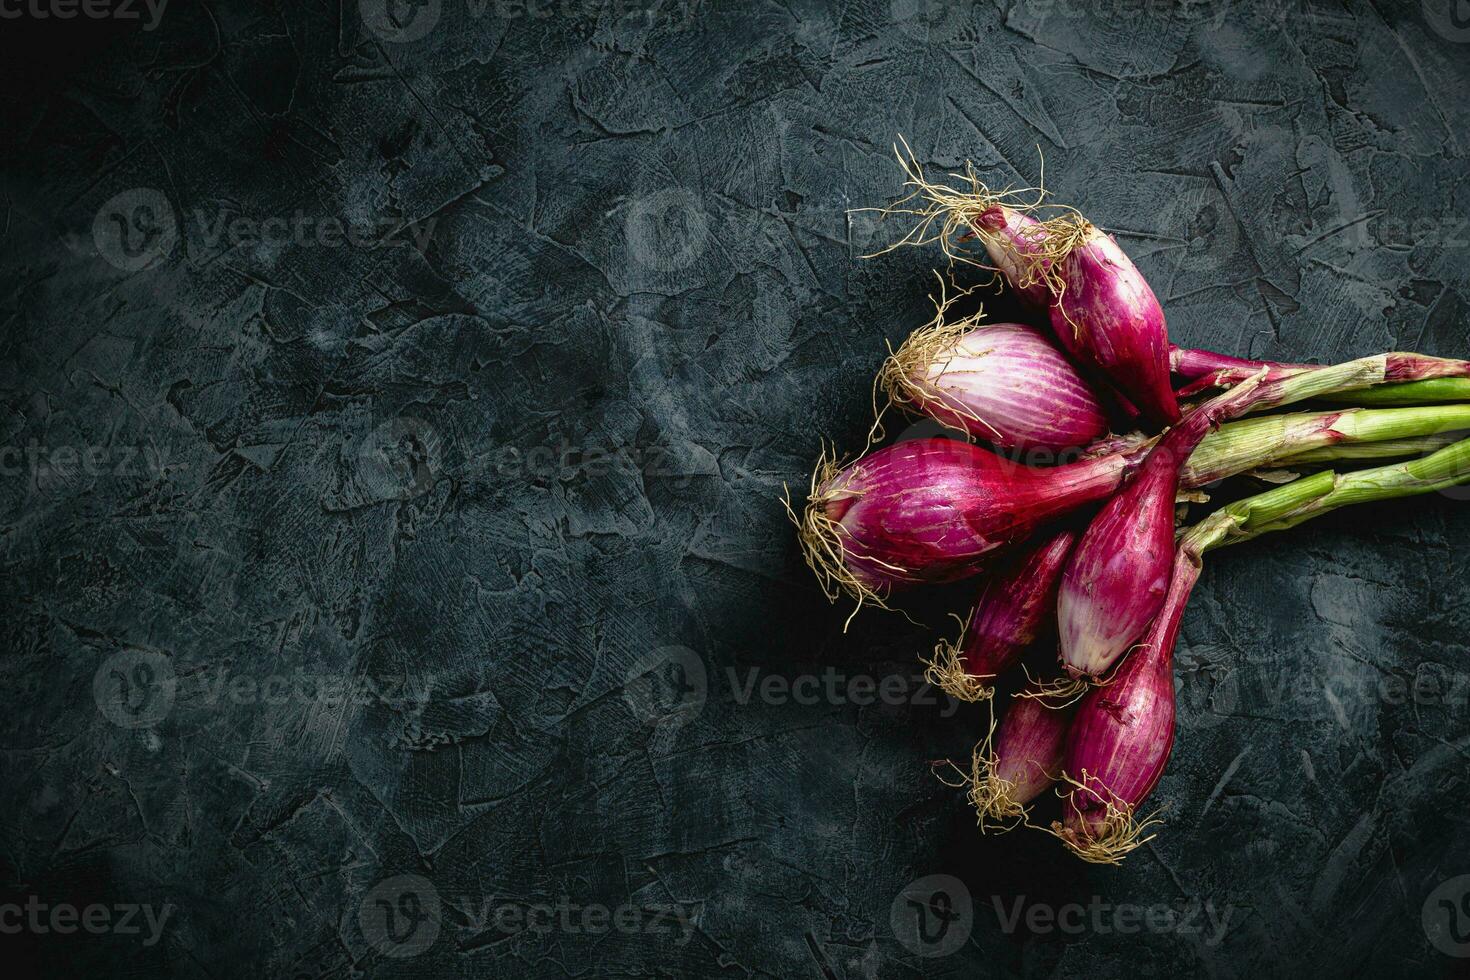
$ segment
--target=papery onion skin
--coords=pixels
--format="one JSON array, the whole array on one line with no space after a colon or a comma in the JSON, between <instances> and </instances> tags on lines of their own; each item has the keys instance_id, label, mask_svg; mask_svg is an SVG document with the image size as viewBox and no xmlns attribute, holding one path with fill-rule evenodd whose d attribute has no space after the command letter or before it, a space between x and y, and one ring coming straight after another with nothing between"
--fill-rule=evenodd
<instances>
[{"instance_id":1,"label":"papery onion skin","mask_svg":"<svg viewBox=\"0 0 1470 980\"><path fill-rule=\"evenodd\" d=\"M1221 371L1241 372L1242 376L1249 376L1262 370L1275 373L1267 377L1281 377L1283 372L1312 369L1314 365L1245 359L1201 349L1184 348L1176 345L1170 345L1170 372L1190 381Z\"/></svg>"},{"instance_id":2,"label":"papery onion skin","mask_svg":"<svg viewBox=\"0 0 1470 980\"><path fill-rule=\"evenodd\" d=\"M1161 439L1142 464L1136 477L1100 509L1077 543L1064 571L1058 593L1058 628L1061 657L1069 676L1099 678L1124 654L1161 607L1171 572L1174 553L1174 511L1182 466L1215 424L1247 409L1261 394L1259 376L1199 408Z\"/></svg>"},{"instance_id":3,"label":"papery onion skin","mask_svg":"<svg viewBox=\"0 0 1470 980\"><path fill-rule=\"evenodd\" d=\"M1165 602L1135 651L1125 660L1109 683L1091 690L1083 699L1068 731L1063 767L1074 784L1065 804L1061 835L1082 856L1110 864L1138 842L1137 809L1158 784L1172 750L1176 707L1173 671L1173 656L1185 606L1201 571L1198 556L1181 554L1174 564Z\"/></svg>"},{"instance_id":4,"label":"papery onion skin","mask_svg":"<svg viewBox=\"0 0 1470 980\"><path fill-rule=\"evenodd\" d=\"M1101 405L1087 381L1048 339L1032 328L1014 323L984 324L951 339L933 330L919 331L893 355L891 372L885 364L884 381L894 402L923 413L944 424L1004 450L1062 452L1077 449L1103 436L1109 427Z\"/></svg>"},{"instance_id":5,"label":"papery onion skin","mask_svg":"<svg viewBox=\"0 0 1470 980\"><path fill-rule=\"evenodd\" d=\"M992 574L983 588L961 643L960 658L966 674L981 679L999 677L1016 664L1023 652L1054 625L1058 587L1064 567L1078 536L1076 530L1064 529L1043 537Z\"/></svg>"},{"instance_id":6,"label":"papery onion skin","mask_svg":"<svg viewBox=\"0 0 1470 980\"><path fill-rule=\"evenodd\" d=\"M1057 263L1045 258L1048 225L1005 205L993 205L972 221L991 261L1004 276L1028 310L1047 311L1054 334L1068 353L1098 372L1121 391L1127 404L1156 422L1173 425L1181 417L1169 377L1169 352L1166 321L1161 307L1143 275L1111 237L1089 225L1085 239Z\"/></svg>"},{"instance_id":7,"label":"papery onion skin","mask_svg":"<svg viewBox=\"0 0 1470 980\"><path fill-rule=\"evenodd\" d=\"M1167 327L1163 311L1147 281L1112 237L1092 227L1084 241L1071 249L1055 268L1055 276L1064 286L1050 311L1051 327L1066 350L1104 374L1144 415L1157 423L1173 425L1181 418L1176 398L1170 383Z\"/></svg>"},{"instance_id":8,"label":"papery onion skin","mask_svg":"<svg viewBox=\"0 0 1470 980\"><path fill-rule=\"evenodd\" d=\"M1137 456L1108 456L1050 468L1027 467L972 444L951 439L931 438L896 443L853 462L820 482L808 504L832 530L846 570L866 589L881 597L893 589L924 583L953 581L976 573L993 550L1022 541L1038 527L1112 493L1137 463ZM809 561L814 551L807 542Z\"/></svg>"},{"instance_id":9,"label":"papery onion skin","mask_svg":"<svg viewBox=\"0 0 1470 980\"><path fill-rule=\"evenodd\" d=\"M1056 784L1064 767L1063 761L1069 730L1079 705L1074 699L1070 704L1048 703L1043 685L1032 683L1008 707L996 731L993 771L996 778L1009 784L1008 796L1017 804L1028 804Z\"/></svg>"},{"instance_id":10,"label":"papery onion skin","mask_svg":"<svg viewBox=\"0 0 1470 980\"><path fill-rule=\"evenodd\" d=\"M1042 223L1022 212L1008 206L997 204L987 209L971 221L990 259L1002 274L1024 307L1033 313L1045 313L1051 305L1051 291L1039 274L1048 267L1044 260L1034 260L1034 268L1017 256L1035 256L1043 251L1039 243L1046 237L1046 229Z\"/></svg>"},{"instance_id":11,"label":"papery onion skin","mask_svg":"<svg viewBox=\"0 0 1470 980\"><path fill-rule=\"evenodd\" d=\"M1012 207L1017 191L992 192L968 164L962 178L969 186L956 188L928 181L907 143L896 153L907 177L908 195L884 213L898 210L918 216L918 224L897 244L919 245L938 240L949 258L980 265L955 250L955 239L979 238L991 263L1018 293L1023 304L1038 311L1045 306L1061 345L1088 369L1096 369L1142 413L1159 424L1174 424L1181 417L1169 378L1167 327L1162 310L1148 283L1115 241L1070 209L1056 218L1040 221L1032 215L1039 208L1050 207L1040 190L1034 203ZM917 199L925 203L918 210L902 207Z\"/></svg>"}]
</instances>

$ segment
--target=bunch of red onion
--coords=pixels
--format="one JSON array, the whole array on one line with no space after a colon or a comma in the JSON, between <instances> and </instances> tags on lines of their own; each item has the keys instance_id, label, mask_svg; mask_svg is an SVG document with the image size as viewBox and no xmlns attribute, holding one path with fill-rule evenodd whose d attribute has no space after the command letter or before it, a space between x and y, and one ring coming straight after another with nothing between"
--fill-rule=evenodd
<instances>
[{"instance_id":1,"label":"bunch of red onion","mask_svg":"<svg viewBox=\"0 0 1470 980\"><path fill-rule=\"evenodd\" d=\"M1171 345L1158 297L1115 240L1075 210L1020 200L1026 192L992 192L969 167L957 187L929 181L912 156L903 158L911 194L886 212L918 215L918 224L899 244L940 243L955 270L981 266L1015 295L1028 322L993 322L979 309L955 312L983 282L937 298L935 317L882 360L876 381L890 405L953 429L953 436L902 440L881 447L883 413L856 459L823 452L804 503L788 502L805 557L828 596L887 606L904 589L983 576L959 638L937 644L928 678L958 699L990 702L988 732L963 775L983 830L1033 824L1032 812L1054 789L1064 804L1050 830L1086 860L1113 863L1145 840L1154 821L1139 810L1162 776L1174 740L1173 650L1204 551L1290 526L1345 504L1431 491L1470 479L1470 363L1396 351L1329 366L1251 360ZM1234 476L1281 484L1211 513L1181 537L1176 525L1182 503L1207 503L1210 488ZM1007 682L1020 689L996 722L994 692ZM1396 460L1375 469L1332 472L1338 461ZM1324 403L1314 410L1260 414L1302 401ZM1040 659L1037 678L1020 667Z\"/></svg>"}]
</instances>

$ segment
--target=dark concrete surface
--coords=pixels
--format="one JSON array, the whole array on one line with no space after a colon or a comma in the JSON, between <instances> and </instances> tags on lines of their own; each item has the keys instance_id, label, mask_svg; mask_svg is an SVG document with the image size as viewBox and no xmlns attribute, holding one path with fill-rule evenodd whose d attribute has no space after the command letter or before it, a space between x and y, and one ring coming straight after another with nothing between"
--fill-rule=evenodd
<instances>
[{"instance_id":1,"label":"dark concrete surface","mask_svg":"<svg viewBox=\"0 0 1470 980\"><path fill-rule=\"evenodd\" d=\"M985 714L936 701L914 681L917 658L972 597L967 585L919 602L924 626L826 604L799 558L779 499L783 483L802 484L824 438L858 449L883 348L926 318L931 250L859 259L898 230L846 209L885 202L899 189L889 145L902 133L932 170L972 161L994 183L1046 184L1118 235L1164 300L1175 340L1236 354L1331 361L1396 347L1465 356L1470 285L1470 15L1463 4L1052 0L1039 3L612 2L168 3L160 18L36 19L67 1L29 0L25 20L5 19L4 180L0 203L4 690L0 940L13 967L50 976L795 977L1431 976L1456 974L1470 952L1470 671L1465 495L1366 508L1223 553L1209 564L1183 627L1178 746L1157 796L1168 823L1120 869L1083 866L1038 833L981 840L961 796L931 776L929 760L966 757Z\"/></svg>"}]
</instances>

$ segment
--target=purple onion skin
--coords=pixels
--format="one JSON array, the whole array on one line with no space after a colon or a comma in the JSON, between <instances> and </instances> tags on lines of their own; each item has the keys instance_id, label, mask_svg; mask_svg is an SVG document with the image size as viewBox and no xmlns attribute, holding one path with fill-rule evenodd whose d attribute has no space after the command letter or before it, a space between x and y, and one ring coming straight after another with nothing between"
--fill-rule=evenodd
<instances>
[{"instance_id":1,"label":"purple onion skin","mask_svg":"<svg viewBox=\"0 0 1470 980\"><path fill-rule=\"evenodd\" d=\"M1063 575L1058 594L1059 643L1062 660L1070 676L1099 678L1127 652L1162 606L1174 562L1174 508L1184 462L1214 425L1241 412L1262 398L1259 387L1246 384L1201 406L1166 434L1144 461L1135 478L1100 509L1073 550Z\"/></svg>"},{"instance_id":2,"label":"purple onion skin","mask_svg":"<svg viewBox=\"0 0 1470 980\"><path fill-rule=\"evenodd\" d=\"M1052 295L1053 286L1040 277L1026 285L1020 285L1027 277L1023 257L1039 253L1047 230L1033 217L999 204L982 213L974 222L991 260L1029 310L1048 313L1054 333L1067 352L1108 379L1124 395L1129 407L1159 424L1174 424L1181 417L1169 375L1169 348L1164 313L1148 283L1113 238L1096 229L1055 266L1043 264L1044 272L1063 284L1059 301Z\"/></svg>"},{"instance_id":3,"label":"purple onion skin","mask_svg":"<svg viewBox=\"0 0 1470 980\"><path fill-rule=\"evenodd\" d=\"M1005 450L1061 452L1082 447L1106 434L1109 425L1096 395L1074 366L1041 333L1021 324L999 323L977 327L909 373L905 393L917 409L944 424Z\"/></svg>"},{"instance_id":4,"label":"purple onion skin","mask_svg":"<svg viewBox=\"0 0 1470 980\"><path fill-rule=\"evenodd\" d=\"M983 448L953 439L933 438L896 443L849 464L817 488L827 517L838 524L845 565L862 582L879 593L923 583L954 581L975 574L994 550L1022 541L1040 526L1111 494L1136 464L1136 457L1107 456L1049 468L1030 467L1003 458Z\"/></svg>"},{"instance_id":5,"label":"purple onion skin","mask_svg":"<svg viewBox=\"0 0 1470 980\"><path fill-rule=\"evenodd\" d=\"M1058 594L1059 643L1062 660L1070 676L1101 677L1140 635L1163 601L1170 571L1174 532L1174 502L1178 484L1178 465L1172 460L1150 466L1148 460L1128 488L1108 501L1088 527L1063 575ZM1149 457L1164 459L1156 452Z\"/></svg>"},{"instance_id":6,"label":"purple onion skin","mask_svg":"<svg viewBox=\"0 0 1470 980\"><path fill-rule=\"evenodd\" d=\"M1206 352L1180 349L1171 355L1176 372L1192 380L1177 392L1177 397L1187 397L1214 388L1228 387L1242 382L1263 368L1268 369L1266 380L1273 381L1300 374L1319 366L1261 361L1249 361ZM1470 377L1470 361L1447 359L1406 352L1390 352L1385 355L1385 375L1383 383L1391 383L1454 377ZM1204 368L1211 357L1218 362L1212 367ZM1198 370L1198 375L1188 373Z\"/></svg>"},{"instance_id":7,"label":"purple onion skin","mask_svg":"<svg viewBox=\"0 0 1470 980\"><path fill-rule=\"evenodd\" d=\"M1063 769L1068 733L1080 705L1050 706L1040 697L1019 697L1012 700L997 728L994 747L995 759L993 772L996 777L1012 784L1006 796L1014 802L1023 805L1035 799L1057 782ZM1027 693L1038 693L1038 687L1034 683L1028 686Z\"/></svg>"},{"instance_id":8,"label":"purple onion skin","mask_svg":"<svg viewBox=\"0 0 1470 980\"><path fill-rule=\"evenodd\" d=\"M1078 536L1076 531L1069 529L1046 535L988 578L972 616L961 646L960 654L966 673L981 678L999 677L1011 668L1038 636L1053 625L1061 574Z\"/></svg>"},{"instance_id":9,"label":"purple onion skin","mask_svg":"<svg viewBox=\"0 0 1470 980\"><path fill-rule=\"evenodd\" d=\"M1092 840L1104 831L1109 802L1116 809L1136 810L1158 784L1170 755L1174 737L1175 699L1173 656L1185 606L1201 570L1197 560L1182 558L1175 563L1166 599L1136 652L1128 657L1109 684L1092 689L1082 700L1067 736L1063 765L1068 776L1087 787L1073 787L1064 806L1063 829L1075 839Z\"/></svg>"},{"instance_id":10,"label":"purple onion skin","mask_svg":"<svg viewBox=\"0 0 1470 980\"><path fill-rule=\"evenodd\" d=\"M1015 256L1033 254L1038 251L1038 241L1045 235L1040 222L1021 212L1003 205L996 205L987 210L974 220L988 255L992 262L1005 278L1025 309L1035 313L1045 313L1051 305L1051 293L1045 282L1039 281L1023 286L1018 284L1025 276L1023 266Z\"/></svg>"},{"instance_id":11,"label":"purple onion skin","mask_svg":"<svg viewBox=\"0 0 1470 980\"><path fill-rule=\"evenodd\" d=\"M1056 272L1065 287L1050 312L1051 326L1065 349L1109 378L1144 415L1156 423L1172 425L1179 421L1180 413L1170 381L1167 329L1163 311L1147 281L1111 236L1095 229L1089 238L1061 260Z\"/></svg>"},{"instance_id":12,"label":"purple onion skin","mask_svg":"<svg viewBox=\"0 0 1470 980\"><path fill-rule=\"evenodd\" d=\"M1190 381L1221 371L1226 371L1239 375L1237 381L1263 370L1269 370L1268 379L1272 380L1284 376L1285 372L1308 370L1319 365L1297 364L1239 358L1201 349L1182 348L1171 344L1170 351L1170 365L1172 373Z\"/></svg>"}]
</instances>

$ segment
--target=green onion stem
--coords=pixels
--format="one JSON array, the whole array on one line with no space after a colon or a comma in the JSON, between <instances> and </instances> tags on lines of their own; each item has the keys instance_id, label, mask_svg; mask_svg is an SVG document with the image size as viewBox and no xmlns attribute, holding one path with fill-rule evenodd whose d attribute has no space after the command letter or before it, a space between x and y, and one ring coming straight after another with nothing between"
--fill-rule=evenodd
<instances>
[{"instance_id":1,"label":"green onion stem","mask_svg":"<svg viewBox=\"0 0 1470 980\"><path fill-rule=\"evenodd\" d=\"M1425 456L1450 444L1470 436L1470 432L1460 430L1412 438L1393 439L1364 443L1344 443L1311 449L1281 457L1273 461L1274 465L1294 467L1303 464L1327 463L1345 460L1371 460Z\"/></svg>"},{"instance_id":2,"label":"green onion stem","mask_svg":"<svg viewBox=\"0 0 1470 980\"><path fill-rule=\"evenodd\" d=\"M1347 458L1379 458L1405 454L1396 451L1353 454L1356 445L1419 439L1470 428L1470 403L1437 406L1375 409L1351 408L1326 411L1257 416L1228 423L1206 437L1190 457L1181 476L1184 486L1203 486L1258 467ZM1307 452L1315 452L1313 459L1301 458Z\"/></svg>"},{"instance_id":3,"label":"green onion stem","mask_svg":"<svg viewBox=\"0 0 1470 980\"><path fill-rule=\"evenodd\" d=\"M1429 404L1462 401L1470 401L1470 378L1451 377L1386 384L1376 387L1327 395L1323 399L1339 404L1380 407L1385 406Z\"/></svg>"},{"instance_id":4,"label":"green onion stem","mask_svg":"<svg viewBox=\"0 0 1470 980\"><path fill-rule=\"evenodd\" d=\"M1433 492L1470 481L1470 439L1461 440L1422 458L1349 473L1321 472L1224 506L1185 532L1179 541L1182 552L1197 557L1210 550L1297 525L1339 507Z\"/></svg>"}]
</instances>

